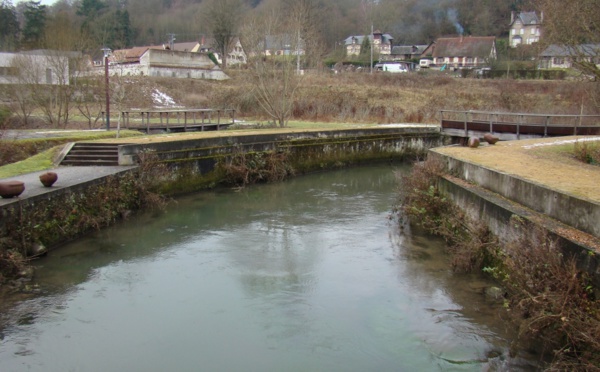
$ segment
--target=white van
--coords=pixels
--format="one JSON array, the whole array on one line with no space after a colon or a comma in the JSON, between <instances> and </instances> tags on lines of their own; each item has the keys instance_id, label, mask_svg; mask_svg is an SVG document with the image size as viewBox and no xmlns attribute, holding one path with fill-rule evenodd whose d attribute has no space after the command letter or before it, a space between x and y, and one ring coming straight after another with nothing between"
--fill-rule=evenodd
<instances>
[{"instance_id":1,"label":"white van","mask_svg":"<svg viewBox=\"0 0 600 372\"><path fill-rule=\"evenodd\" d=\"M395 62L392 62L388 63L381 63L376 65L375 67L377 71L389 72L394 73L405 73L409 71L408 67L405 63Z\"/></svg>"}]
</instances>

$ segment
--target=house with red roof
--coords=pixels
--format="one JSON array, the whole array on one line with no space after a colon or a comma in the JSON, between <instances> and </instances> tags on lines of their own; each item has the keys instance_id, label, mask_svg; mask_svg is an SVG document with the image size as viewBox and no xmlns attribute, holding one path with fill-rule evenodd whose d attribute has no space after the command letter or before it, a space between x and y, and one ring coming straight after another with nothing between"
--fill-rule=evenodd
<instances>
[{"instance_id":1,"label":"house with red roof","mask_svg":"<svg viewBox=\"0 0 600 372\"><path fill-rule=\"evenodd\" d=\"M487 66L491 60L496 59L497 55L496 48L496 38L493 36L478 37L474 36L461 36L459 37L447 37L439 38L425 49L422 54L422 58L428 58L432 60L430 67L443 67L457 69L467 69Z\"/></svg>"}]
</instances>

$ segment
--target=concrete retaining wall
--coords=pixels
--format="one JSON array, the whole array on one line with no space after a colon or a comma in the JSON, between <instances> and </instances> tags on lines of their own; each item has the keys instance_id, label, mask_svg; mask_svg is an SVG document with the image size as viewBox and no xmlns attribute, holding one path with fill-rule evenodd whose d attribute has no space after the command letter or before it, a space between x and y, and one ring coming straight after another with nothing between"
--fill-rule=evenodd
<instances>
[{"instance_id":1,"label":"concrete retaining wall","mask_svg":"<svg viewBox=\"0 0 600 372\"><path fill-rule=\"evenodd\" d=\"M514 227L515 222L510 219L517 215L521 220L532 222L546 230L553 238L557 240L566 257L575 257L579 269L588 273L596 285L600 287L600 268L599 255L590 253L596 252L593 247L587 246L585 241L573 239L580 234L568 232L574 229L541 213L537 212L504 198L497 194L478 186L452 176L446 176L439 179L440 189L460 208L466 213L470 220L483 222L502 243L507 244L517 240L522 231Z\"/></svg>"},{"instance_id":2,"label":"concrete retaining wall","mask_svg":"<svg viewBox=\"0 0 600 372\"><path fill-rule=\"evenodd\" d=\"M194 167L195 171L203 174L211 171L219 158L241 152L287 151L298 163L316 161L318 157L361 158L379 158L408 156L416 154L424 155L430 148L442 145L442 139L438 128L422 127L412 127L408 128L386 128L303 132L289 133L240 135L136 145L124 145L119 147L119 165L135 164L136 155L142 151L153 150L160 159L174 167L185 165Z\"/></svg>"},{"instance_id":3,"label":"concrete retaining wall","mask_svg":"<svg viewBox=\"0 0 600 372\"><path fill-rule=\"evenodd\" d=\"M513 176L441 154L434 149L430 152L431 156L438 156L446 163L449 173L467 181L473 183L523 205L537 212L543 213L568 225L590 234L596 237L600 237L600 204L581 198L565 194L530 181Z\"/></svg>"}]
</instances>

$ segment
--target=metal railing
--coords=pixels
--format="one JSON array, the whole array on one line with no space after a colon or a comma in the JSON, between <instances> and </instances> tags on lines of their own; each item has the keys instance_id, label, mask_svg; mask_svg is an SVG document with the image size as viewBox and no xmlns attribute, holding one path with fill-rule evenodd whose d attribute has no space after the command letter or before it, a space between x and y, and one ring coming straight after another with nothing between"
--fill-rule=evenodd
<instances>
[{"instance_id":1,"label":"metal railing","mask_svg":"<svg viewBox=\"0 0 600 372\"><path fill-rule=\"evenodd\" d=\"M179 130L185 131L192 130L199 130L203 131L206 127L213 127L217 130L232 124L235 122L235 109L141 109L139 110L122 111L120 113L123 125L126 129L144 130L148 132L152 129ZM131 123L131 115L138 116L142 123L138 125Z\"/></svg>"},{"instance_id":2,"label":"metal railing","mask_svg":"<svg viewBox=\"0 0 600 372\"><path fill-rule=\"evenodd\" d=\"M463 129L466 137L469 130L493 132L514 133L517 137L521 134L534 134L546 136L551 135L559 135L596 134L600 133L600 115L542 114L491 112L467 110L463 111L455 110L440 110L440 116L442 129Z\"/></svg>"}]
</instances>

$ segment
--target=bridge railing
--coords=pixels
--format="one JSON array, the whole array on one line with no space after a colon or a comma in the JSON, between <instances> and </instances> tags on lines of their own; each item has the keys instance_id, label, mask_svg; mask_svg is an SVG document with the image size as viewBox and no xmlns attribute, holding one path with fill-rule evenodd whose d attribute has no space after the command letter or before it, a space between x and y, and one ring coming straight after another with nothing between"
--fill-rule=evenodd
<instances>
[{"instance_id":1,"label":"bridge railing","mask_svg":"<svg viewBox=\"0 0 600 372\"><path fill-rule=\"evenodd\" d=\"M556 135L596 134L600 133L600 115L542 114L491 112L468 110L463 111L457 110L440 110L441 125L443 129L464 130L464 136L468 136L468 130L490 132L515 133L517 137L521 134L529 134L545 136Z\"/></svg>"},{"instance_id":2,"label":"bridge railing","mask_svg":"<svg viewBox=\"0 0 600 372\"><path fill-rule=\"evenodd\" d=\"M121 117L123 126L128 129L144 130L147 131L158 129L188 131L189 130L204 130L205 128L218 129L235 123L235 109L139 109L139 110L121 111ZM131 116L134 116L132 124Z\"/></svg>"}]
</instances>

